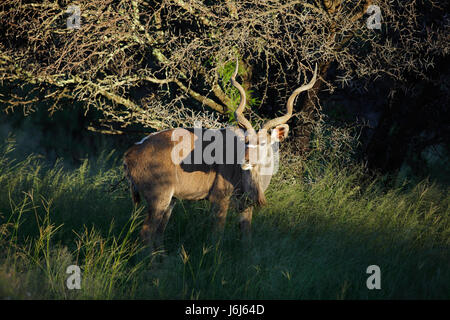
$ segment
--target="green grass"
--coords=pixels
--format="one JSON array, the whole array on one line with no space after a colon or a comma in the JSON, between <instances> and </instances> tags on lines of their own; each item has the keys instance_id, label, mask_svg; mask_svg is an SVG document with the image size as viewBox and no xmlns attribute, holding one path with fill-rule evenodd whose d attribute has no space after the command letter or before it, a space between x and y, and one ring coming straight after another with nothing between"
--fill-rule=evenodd
<instances>
[{"instance_id":1,"label":"green grass","mask_svg":"<svg viewBox=\"0 0 450 320\"><path fill-rule=\"evenodd\" d=\"M122 178L120 156L113 153L103 154L97 161L85 162L76 170L66 169L60 161L53 166L45 166L43 160L33 155L21 161L13 159L13 143L6 143L0 153L0 298L25 299L331 299L450 299L450 226L448 189L424 181L414 186L402 185L387 190L383 185L383 179L368 176L363 167L355 164L340 165L330 161L311 160L302 164L305 170L299 170L300 162L284 162L267 193L269 205L254 212L252 244L246 246L241 243L236 213L230 211L224 236L219 243L211 240L211 219L208 202L177 202L165 235L166 256L161 261L159 253L148 255L140 244L138 234L145 212L145 205L134 209L125 184L110 193L110 185ZM73 264L80 266L82 273L81 290L69 290L66 286L66 267ZM367 290L368 265L378 265L381 270L381 290Z\"/></svg>"}]
</instances>

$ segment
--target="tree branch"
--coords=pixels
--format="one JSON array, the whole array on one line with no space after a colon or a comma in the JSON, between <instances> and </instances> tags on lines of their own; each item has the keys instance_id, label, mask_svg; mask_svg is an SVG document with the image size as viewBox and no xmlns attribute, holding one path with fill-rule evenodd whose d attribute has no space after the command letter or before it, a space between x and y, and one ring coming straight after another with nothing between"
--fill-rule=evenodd
<instances>
[{"instance_id":1,"label":"tree branch","mask_svg":"<svg viewBox=\"0 0 450 320\"><path fill-rule=\"evenodd\" d=\"M174 79L174 81L180 88L191 96L191 97L214 110L220 113L225 114L227 109L229 109L227 107L217 103L213 100L202 95L196 92L190 88L185 86L180 80L176 79Z\"/></svg>"}]
</instances>

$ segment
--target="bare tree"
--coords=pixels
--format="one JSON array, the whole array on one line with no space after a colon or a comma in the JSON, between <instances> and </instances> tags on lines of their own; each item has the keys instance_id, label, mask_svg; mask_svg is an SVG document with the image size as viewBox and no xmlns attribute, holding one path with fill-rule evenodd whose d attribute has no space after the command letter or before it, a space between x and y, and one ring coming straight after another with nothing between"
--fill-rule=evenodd
<instances>
[{"instance_id":1,"label":"bare tree","mask_svg":"<svg viewBox=\"0 0 450 320\"><path fill-rule=\"evenodd\" d=\"M438 1L365 0L313 0L309 1L283 0L260 1L256 0L233 1L169 0L152 1L124 0L37 1L4 0L0 5L1 33L0 54L0 80L9 89L0 98L7 112L21 106L26 113L31 112L37 102L48 101L51 113L61 107L61 100L82 102L86 108L99 109L103 115L102 124L118 132L133 123L156 129L191 123L200 117L205 125L215 127L232 118L240 96L230 83L234 56L240 57L240 77L252 108L244 111L252 123L259 123L278 112L266 105L273 102L282 103L298 83L311 76L314 63L318 65L318 80L308 96L295 111L301 125L299 134L302 145L307 145L312 124L320 115L320 105L317 95L320 90L332 92L337 87L351 86L355 90L366 90L371 81L380 79L402 83L410 76L426 78L437 57L447 56L449 51L448 18ZM81 14L79 28L68 28L68 19L73 19L74 13L66 13L69 5L78 6ZM335 69L333 77L329 79L330 65ZM373 5L379 11L369 11Z\"/></svg>"}]
</instances>

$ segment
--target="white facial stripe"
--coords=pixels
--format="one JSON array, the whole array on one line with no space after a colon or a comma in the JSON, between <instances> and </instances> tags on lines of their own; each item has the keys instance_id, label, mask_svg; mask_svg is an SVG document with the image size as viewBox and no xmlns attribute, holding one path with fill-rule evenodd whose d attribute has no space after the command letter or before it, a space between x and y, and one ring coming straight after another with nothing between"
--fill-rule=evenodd
<instances>
[{"instance_id":1,"label":"white facial stripe","mask_svg":"<svg viewBox=\"0 0 450 320\"><path fill-rule=\"evenodd\" d=\"M250 148L256 148L259 146L255 145L252 145L248 144L247 147Z\"/></svg>"}]
</instances>

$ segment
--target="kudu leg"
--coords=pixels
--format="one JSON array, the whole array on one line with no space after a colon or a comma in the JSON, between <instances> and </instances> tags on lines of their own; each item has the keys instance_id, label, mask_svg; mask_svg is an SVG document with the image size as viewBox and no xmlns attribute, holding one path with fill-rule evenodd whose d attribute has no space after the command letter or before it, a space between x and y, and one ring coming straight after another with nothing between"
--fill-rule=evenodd
<instances>
[{"instance_id":1,"label":"kudu leg","mask_svg":"<svg viewBox=\"0 0 450 320\"><path fill-rule=\"evenodd\" d=\"M230 197L228 197L217 201L212 204L215 208L215 230L214 230L216 234L223 234L224 229L228 210L230 201Z\"/></svg>"},{"instance_id":2,"label":"kudu leg","mask_svg":"<svg viewBox=\"0 0 450 320\"><path fill-rule=\"evenodd\" d=\"M252 217L253 207L249 207L245 209L240 213L240 215L239 224L243 239L243 240L248 241L252 240L251 239L251 225Z\"/></svg>"},{"instance_id":3,"label":"kudu leg","mask_svg":"<svg viewBox=\"0 0 450 320\"><path fill-rule=\"evenodd\" d=\"M168 207L165 211L161 221L156 231L155 238L155 246L160 249L163 250L164 246L163 245L163 240L164 232L165 230L171 215L173 208L175 205L175 201L176 200L172 199Z\"/></svg>"},{"instance_id":4,"label":"kudu leg","mask_svg":"<svg viewBox=\"0 0 450 320\"><path fill-rule=\"evenodd\" d=\"M143 241L145 245L149 246L150 250L158 250L162 244L163 234L166 225L169 219L172 210L171 201L172 196L157 196L150 194L146 197L148 205L148 214L144 221L142 229L140 234Z\"/></svg>"}]
</instances>

